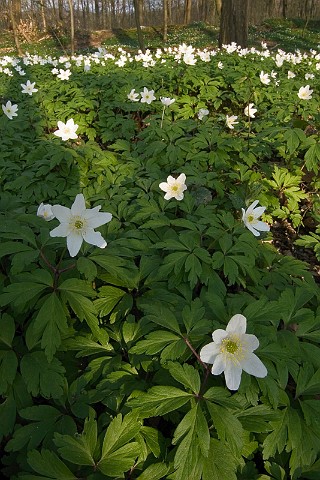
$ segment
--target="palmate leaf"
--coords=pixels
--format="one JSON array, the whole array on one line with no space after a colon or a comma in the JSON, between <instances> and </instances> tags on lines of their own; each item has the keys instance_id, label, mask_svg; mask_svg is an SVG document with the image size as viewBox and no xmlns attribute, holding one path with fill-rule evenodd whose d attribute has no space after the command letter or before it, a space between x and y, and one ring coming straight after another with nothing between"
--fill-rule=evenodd
<instances>
[{"instance_id":1,"label":"palmate leaf","mask_svg":"<svg viewBox=\"0 0 320 480\"><path fill-rule=\"evenodd\" d=\"M208 456L203 461L203 469L202 480L212 480L216 479L223 480L237 480L236 470L238 466L239 461L232 454L225 443L211 437L210 442L210 447Z\"/></svg>"},{"instance_id":2,"label":"palmate leaf","mask_svg":"<svg viewBox=\"0 0 320 480\"><path fill-rule=\"evenodd\" d=\"M27 445L28 450L34 449L47 439L51 440L53 433L59 430L69 430L71 434L76 432L76 426L71 416L65 415L57 409L48 405L38 405L19 410L19 415L24 419L33 422L22 426L14 432L13 436L6 445L6 451L13 452L19 451Z\"/></svg>"},{"instance_id":3,"label":"palmate leaf","mask_svg":"<svg viewBox=\"0 0 320 480\"><path fill-rule=\"evenodd\" d=\"M200 480L202 472L204 458L209 455L210 438L208 426L199 403L185 415L185 416L176 428L173 440L173 444L178 444L174 460L174 466L176 470L174 477L175 480L191 479Z\"/></svg>"},{"instance_id":4,"label":"palmate leaf","mask_svg":"<svg viewBox=\"0 0 320 480\"><path fill-rule=\"evenodd\" d=\"M134 346L130 349L129 353L134 354L144 354L153 355L160 352L167 346L174 343L180 341L181 337L171 332L161 330L157 330L146 335L146 339L140 341Z\"/></svg>"},{"instance_id":5,"label":"palmate leaf","mask_svg":"<svg viewBox=\"0 0 320 480\"><path fill-rule=\"evenodd\" d=\"M193 366L186 364L181 365L180 363L174 362L168 362L168 367L169 371L173 378L183 385L185 388L190 389L193 393L197 395L200 390L200 376L197 370Z\"/></svg>"},{"instance_id":6,"label":"palmate leaf","mask_svg":"<svg viewBox=\"0 0 320 480\"><path fill-rule=\"evenodd\" d=\"M140 447L139 443L130 441L140 432L141 424L137 419L136 413L130 413L124 417L120 414L113 419L107 430L103 441L101 457L97 464L97 466L102 473L109 476L120 476L132 466L140 453Z\"/></svg>"},{"instance_id":7,"label":"palmate leaf","mask_svg":"<svg viewBox=\"0 0 320 480\"><path fill-rule=\"evenodd\" d=\"M20 368L22 376L27 386L28 391L34 396L41 395L46 398L58 398L62 395L65 382L64 381L64 376L65 370L61 363L57 358L53 358L49 364L44 352L40 351L25 354L21 359Z\"/></svg>"},{"instance_id":8,"label":"palmate leaf","mask_svg":"<svg viewBox=\"0 0 320 480\"><path fill-rule=\"evenodd\" d=\"M138 480L159 480L165 478L170 469L166 464L162 463L155 463L150 465L149 465L137 479Z\"/></svg>"},{"instance_id":9,"label":"palmate leaf","mask_svg":"<svg viewBox=\"0 0 320 480\"><path fill-rule=\"evenodd\" d=\"M211 417L215 428L217 432L219 439L227 445L228 445L231 451L234 455L240 457L243 446L243 430L242 426L240 422L230 411L225 408L215 404L207 402L206 405Z\"/></svg>"},{"instance_id":10,"label":"palmate leaf","mask_svg":"<svg viewBox=\"0 0 320 480\"><path fill-rule=\"evenodd\" d=\"M69 469L59 458L55 453L45 449L40 452L33 450L28 453L27 461L34 471L38 473L44 477L41 477L47 479L60 480L77 480L77 478Z\"/></svg>"},{"instance_id":11,"label":"palmate leaf","mask_svg":"<svg viewBox=\"0 0 320 480\"><path fill-rule=\"evenodd\" d=\"M58 433L55 433L54 438L54 443L58 448L58 452L62 458L76 465L82 465L95 466L94 454L97 443L97 423L94 418L94 413L91 409L91 415L85 421L83 432L81 435L74 436L68 435L62 435Z\"/></svg>"},{"instance_id":12,"label":"palmate leaf","mask_svg":"<svg viewBox=\"0 0 320 480\"><path fill-rule=\"evenodd\" d=\"M137 409L141 418L147 418L149 417L163 415L179 408L187 403L193 396L193 395L175 387L167 386L155 386L150 388L147 393L139 393L137 397L133 397L128 401L128 405L132 408Z\"/></svg>"},{"instance_id":13,"label":"palmate leaf","mask_svg":"<svg viewBox=\"0 0 320 480\"><path fill-rule=\"evenodd\" d=\"M68 327L66 314L62 304L56 293L54 292L47 297L34 320L29 326L27 336L27 342L29 349L32 349L41 337L41 346L44 350L49 362L51 361L56 351L60 347L62 335L66 333Z\"/></svg>"}]
</instances>

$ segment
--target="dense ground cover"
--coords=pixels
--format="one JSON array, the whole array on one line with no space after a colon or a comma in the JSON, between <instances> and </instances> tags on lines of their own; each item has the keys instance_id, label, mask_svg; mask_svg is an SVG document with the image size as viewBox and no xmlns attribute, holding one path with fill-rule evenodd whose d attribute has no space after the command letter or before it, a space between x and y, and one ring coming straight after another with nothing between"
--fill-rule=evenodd
<instances>
[{"instance_id":1,"label":"dense ground cover","mask_svg":"<svg viewBox=\"0 0 320 480\"><path fill-rule=\"evenodd\" d=\"M15 479L89 479L116 478L139 479L318 479L320 471L319 287L316 269L319 258L319 88L320 52L271 53L267 48L242 50L230 45L221 51L198 50L185 46L135 55L120 49L115 56L102 49L95 54L56 58L28 55L21 59L1 58L0 172L1 341L0 390L3 399L0 407L3 475ZM293 235L286 256L277 249L274 239L281 226ZM293 256L307 246L312 265Z\"/></svg>"}]
</instances>

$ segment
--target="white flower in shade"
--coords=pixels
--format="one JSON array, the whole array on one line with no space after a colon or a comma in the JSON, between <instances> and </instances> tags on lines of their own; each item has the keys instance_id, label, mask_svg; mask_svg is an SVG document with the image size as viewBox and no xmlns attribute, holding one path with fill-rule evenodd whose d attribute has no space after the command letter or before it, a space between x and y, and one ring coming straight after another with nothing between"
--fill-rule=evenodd
<instances>
[{"instance_id":1,"label":"white flower in shade","mask_svg":"<svg viewBox=\"0 0 320 480\"><path fill-rule=\"evenodd\" d=\"M59 71L57 68L53 68L51 71L52 74L54 75L58 75Z\"/></svg>"},{"instance_id":2,"label":"white flower in shade","mask_svg":"<svg viewBox=\"0 0 320 480\"><path fill-rule=\"evenodd\" d=\"M14 116L18 116L18 114L16 113L18 110L18 105L14 104L12 104L10 100L8 101L7 101L6 105L2 105L2 109L5 115L11 120L12 120Z\"/></svg>"},{"instance_id":3,"label":"white flower in shade","mask_svg":"<svg viewBox=\"0 0 320 480\"><path fill-rule=\"evenodd\" d=\"M35 87L35 82L31 83L30 80L27 80L26 84L20 84L22 88L22 93L27 94L28 94L31 96L33 96L31 95L39 90L33 87Z\"/></svg>"},{"instance_id":4,"label":"white flower in shade","mask_svg":"<svg viewBox=\"0 0 320 480\"><path fill-rule=\"evenodd\" d=\"M221 71L224 67L223 63L220 61L219 61L217 65L220 70L221 68Z\"/></svg>"},{"instance_id":5,"label":"white flower in shade","mask_svg":"<svg viewBox=\"0 0 320 480\"><path fill-rule=\"evenodd\" d=\"M203 118L207 116L209 114L209 110L207 109L202 108L200 109L199 110L197 114L199 120L203 120Z\"/></svg>"},{"instance_id":6,"label":"white flower in shade","mask_svg":"<svg viewBox=\"0 0 320 480\"><path fill-rule=\"evenodd\" d=\"M221 329L215 330L212 334L213 342L206 345L200 350L200 358L202 362L212 364L211 374L215 375L219 375L224 372L225 379L227 388L231 390L237 390L240 386L242 370L249 374L259 378L264 378L268 373L266 368L259 358L252 352L259 347L259 341L255 335L250 334L246 334L246 318L240 314L236 314L230 320L225 330Z\"/></svg>"},{"instance_id":7,"label":"white flower in shade","mask_svg":"<svg viewBox=\"0 0 320 480\"><path fill-rule=\"evenodd\" d=\"M94 229L112 220L112 214L105 212L99 212L102 206L98 206L91 209L86 209L85 204L85 200L83 194L78 194L76 197L71 209L60 205L56 205L52 206L53 215L60 221L60 225L50 232L51 237L67 237L67 246L70 256L73 257L77 255L81 247L83 240L90 244L94 245L100 248L105 248L107 244L100 232L95 232Z\"/></svg>"},{"instance_id":8,"label":"white flower in shade","mask_svg":"<svg viewBox=\"0 0 320 480\"><path fill-rule=\"evenodd\" d=\"M310 73L306 73L305 75L305 79L307 80L312 79L316 76L315 75Z\"/></svg>"},{"instance_id":9,"label":"white flower in shade","mask_svg":"<svg viewBox=\"0 0 320 480\"><path fill-rule=\"evenodd\" d=\"M62 80L69 80L70 74L71 76L71 72L68 68L67 70L60 69L59 72L61 72L57 75L57 79L58 78Z\"/></svg>"},{"instance_id":10,"label":"white flower in shade","mask_svg":"<svg viewBox=\"0 0 320 480\"><path fill-rule=\"evenodd\" d=\"M172 99L168 97L160 97L161 102L163 105L168 107L169 106L175 102L175 99Z\"/></svg>"},{"instance_id":11,"label":"white flower in shade","mask_svg":"<svg viewBox=\"0 0 320 480\"><path fill-rule=\"evenodd\" d=\"M260 76L259 75L261 83L266 84L266 85L270 83L270 81L269 74L265 73L263 72L265 71L261 71Z\"/></svg>"},{"instance_id":12,"label":"white flower in shade","mask_svg":"<svg viewBox=\"0 0 320 480\"><path fill-rule=\"evenodd\" d=\"M226 124L230 129L234 129L234 125L240 123L236 121L238 117L233 115L231 116L226 115Z\"/></svg>"},{"instance_id":13,"label":"white flower in shade","mask_svg":"<svg viewBox=\"0 0 320 480\"><path fill-rule=\"evenodd\" d=\"M291 79L295 77L296 76L292 71L288 71L287 76L288 79Z\"/></svg>"},{"instance_id":14,"label":"white flower in shade","mask_svg":"<svg viewBox=\"0 0 320 480\"><path fill-rule=\"evenodd\" d=\"M184 196L184 191L188 188L185 184L186 178L186 174L182 173L176 179L170 175L170 176L167 177L167 182L163 182L159 184L159 188L165 192L167 192L166 193L163 199L168 200L174 197L178 200L182 200Z\"/></svg>"},{"instance_id":15,"label":"white flower in shade","mask_svg":"<svg viewBox=\"0 0 320 480\"><path fill-rule=\"evenodd\" d=\"M137 102L139 101L139 94L135 92L135 88L134 90L133 88L127 96L128 99L132 101Z\"/></svg>"},{"instance_id":16,"label":"white flower in shade","mask_svg":"<svg viewBox=\"0 0 320 480\"><path fill-rule=\"evenodd\" d=\"M255 236L259 236L261 231L269 231L270 229L269 225L264 222L259 220L259 218L264 212L266 207L255 207L260 202L256 199L246 210L242 208L242 219L245 225Z\"/></svg>"},{"instance_id":17,"label":"white flower in shade","mask_svg":"<svg viewBox=\"0 0 320 480\"><path fill-rule=\"evenodd\" d=\"M156 98L154 95L154 90L150 90L150 92L145 86L143 92L140 92L141 96L141 103L144 103L151 104L153 100L156 100Z\"/></svg>"},{"instance_id":18,"label":"white flower in shade","mask_svg":"<svg viewBox=\"0 0 320 480\"><path fill-rule=\"evenodd\" d=\"M312 97L313 90L311 90L309 85L304 86L306 87L302 87L299 89L298 96L299 98L305 100L310 100Z\"/></svg>"},{"instance_id":19,"label":"white flower in shade","mask_svg":"<svg viewBox=\"0 0 320 480\"><path fill-rule=\"evenodd\" d=\"M78 125L74 123L74 119L69 119L66 123L66 124L60 121L57 122L58 128L58 130L54 132L54 135L61 137L62 140L65 141L70 139L74 139L78 138L78 134L77 136L76 131L78 129Z\"/></svg>"},{"instance_id":20,"label":"white flower in shade","mask_svg":"<svg viewBox=\"0 0 320 480\"><path fill-rule=\"evenodd\" d=\"M254 108L254 103L248 103L250 104L246 106L244 110L244 114L249 117L251 118L255 118L255 114L257 111L258 110Z\"/></svg>"},{"instance_id":21,"label":"white flower in shade","mask_svg":"<svg viewBox=\"0 0 320 480\"><path fill-rule=\"evenodd\" d=\"M37 216L42 218L47 221L49 221L55 218L55 216L52 211L52 206L49 204L45 204L41 203L38 208L37 212Z\"/></svg>"}]
</instances>

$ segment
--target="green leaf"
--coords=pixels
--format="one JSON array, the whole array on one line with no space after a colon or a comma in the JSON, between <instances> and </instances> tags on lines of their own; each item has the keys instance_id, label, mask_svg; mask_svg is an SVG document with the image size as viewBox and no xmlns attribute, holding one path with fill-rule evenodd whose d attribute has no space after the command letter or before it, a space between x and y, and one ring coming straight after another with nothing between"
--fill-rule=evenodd
<instances>
[{"instance_id":1,"label":"green leaf","mask_svg":"<svg viewBox=\"0 0 320 480\"><path fill-rule=\"evenodd\" d=\"M165 477L169 471L169 467L163 463L155 463L150 465L144 470L142 474L137 477L137 480L159 480Z\"/></svg>"},{"instance_id":2,"label":"green leaf","mask_svg":"<svg viewBox=\"0 0 320 480\"><path fill-rule=\"evenodd\" d=\"M200 380L200 376L197 370L193 366L186 364L181 365L181 364L174 362L168 362L168 367L169 371L173 378L183 385L186 388L192 390L193 393L197 395L200 390L201 381Z\"/></svg>"},{"instance_id":3,"label":"green leaf","mask_svg":"<svg viewBox=\"0 0 320 480\"><path fill-rule=\"evenodd\" d=\"M41 395L46 398L58 398L62 395L65 382L64 381L64 376L65 370L60 361L55 358L49 363L44 353L45 352L37 351L36 352L30 353L23 356L20 364L21 374L27 386L28 391L34 396Z\"/></svg>"},{"instance_id":4,"label":"green leaf","mask_svg":"<svg viewBox=\"0 0 320 480\"><path fill-rule=\"evenodd\" d=\"M16 355L13 350L0 350L0 394L5 394L9 386L12 385L16 376L18 365L18 360Z\"/></svg>"},{"instance_id":5,"label":"green leaf","mask_svg":"<svg viewBox=\"0 0 320 480\"><path fill-rule=\"evenodd\" d=\"M85 257L79 257L77 260L77 268L79 272L83 274L88 281L92 281L96 278L97 274L97 268L94 262L92 262L89 258Z\"/></svg>"},{"instance_id":6,"label":"green leaf","mask_svg":"<svg viewBox=\"0 0 320 480\"><path fill-rule=\"evenodd\" d=\"M274 422L269 422L271 423L272 431L265 439L263 443L263 458L267 459L274 456L276 452L281 453L286 446L287 442L287 430L288 418L287 409L281 410L281 415L280 419Z\"/></svg>"},{"instance_id":7,"label":"green leaf","mask_svg":"<svg viewBox=\"0 0 320 480\"><path fill-rule=\"evenodd\" d=\"M77 480L77 478L69 469L59 458L56 454L48 450L45 449L40 452L34 450L29 452L28 455L27 460L32 469L38 473L46 478L57 480Z\"/></svg>"},{"instance_id":8,"label":"green leaf","mask_svg":"<svg viewBox=\"0 0 320 480\"><path fill-rule=\"evenodd\" d=\"M138 408L141 418L147 418L149 417L163 415L169 412L177 409L188 402L194 396L186 392L175 387L167 386L154 386L147 391L149 392L140 394L137 398L133 398L129 399L128 404L131 408Z\"/></svg>"},{"instance_id":9,"label":"green leaf","mask_svg":"<svg viewBox=\"0 0 320 480\"><path fill-rule=\"evenodd\" d=\"M94 301L94 304L99 316L102 317L107 316L111 312L121 299L126 293L124 290L111 286L102 286L99 291L99 298Z\"/></svg>"},{"instance_id":10,"label":"green leaf","mask_svg":"<svg viewBox=\"0 0 320 480\"><path fill-rule=\"evenodd\" d=\"M207 407L218 435L219 439L227 445L235 456L240 457L243 446L243 430L242 426L240 422L230 411L225 408L215 404L207 402L206 405Z\"/></svg>"},{"instance_id":11,"label":"green leaf","mask_svg":"<svg viewBox=\"0 0 320 480\"><path fill-rule=\"evenodd\" d=\"M320 144L319 142L312 145L311 146L306 152L304 157L306 165L308 171L313 171L317 174L319 169L320 157Z\"/></svg>"},{"instance_id":12,"label":"green leaf","mask_svg":"<svg viewBox=\"0 0 320 480\"><path fill-rule=\"evenodd\" d=\"M141 340L134 346L130 349L129 353L136 354L143 354L145 353L149 355L153 355L160 352L162 350L168 345L175 343L180 340L180 337L173 333L166 331L158 330L147 335L145 340Z\"/></svg>"},{"instance_id":13,"label":"green leaf","mask_svg":"<svg viewBox=\"0 0 320 480\"><path fill-rule=\"evenodd\" d=\"M30 282L13 283L4 288L4 292L0 297L0 306L4 306L10 303L13 303L17 306L23 306L29 301L38 295L48 287L40 283L36 283L29 281Z\"/></svg>"},{"instance_id":14,"label":"green leaf","mask_svg":"<svg viewBox=\"0 0 320 480\"><path fill-rule=\"evenodd\" d=\"M76 428L74 422L70 416L65 415L55 408L48 405L38 405L19 410L19 414L22 418L33 422L22 426L14 432L13 436L6 445L6 450L12 452L21 451L26 444L28 450L34 449L47 439L51 440L53 433L62 428L71 428L74 432Z\"/></svg>"},{"instance_id":15,"label":"green leaf","mask_svg":"<svg viewBox=\"0 0 320 480\"><path fill-rule=\"evenodd\" d=\"M137 420L137 415L134 413L129 413L123 418L121 414L117 415L112 421L109 426L104 437L102 448L101 458L97 464L99 469L106 475L113 476L117 476L121 475L132 466L135 460L139 456L140 450L140 445L136 442L130 442L138 433L142 425Z\"/></svg>"},{"instance_id":16,"label":"green leaf","mask_svg":"<svg viewBox=\"0 0 320 480\"><path fill-rule=\"evenodd\" d=\"M42 337L41 340L41 346L44 350L49 362L51 361L56 351L59 347L61 343L61 338L66 332L68 327L66 313L56 293L54 292L47 297L47 298L40 309L36 317L30 326L31 332L33 334L38 338Z\"/></svg>"},{"instance_id":17,"label":"green leaf","mask_svg":"<svg viewBox=\"0 0 320 480\"><path fill-rule=\"evenodd\" d=\"M54 438L54 442L58 449L58 452L62 458L76 465L82 465L95 466L94 453L97 443L97 424L94 418L94 414L91 410L91 416L85 420L84 429L82 434L75 437L68 435L62 435L58 433L55 433Z\"/></svg>"},{"instance_id":18,"label":"green leaf","mask_svg":"<svg viewBox=\"0 0 320 480\"><path fill-rule=\"evenodd\" d=\"M13 339L15 334L15 324L14 320L11 316L6 313L4 313L0 318L0 342L4 345L10 348L11 348Z\"/></svg>"},{"instance_id":19,"label":"green leaf","mask_svg":"<svg viewBox=\"0 0 320 480\"><path fill-rule=\"evenodd\" d=\"M146 315L146 319L147 319L161 326L173 331L178 334L181 334L179 325L175 316L170 310L162 305L163 304L158 303L154 305L149 303L145 303L141 306Z\"/></svg>"},{"instance_id":20,"label":"green leaf","mask_svg":"<svg viewBox=\"0 0 320 480\"><path fill-rule=\"evenodd\" d=\"M16 403L13 395L11 393L0 405L0 441L5 435L5 437L12 433L15 425L16 419Z\"/></svg>"},{"instance_id":21,"label":"green leaf","mask_svg":"<svg viewBox=\"0 0 320 480\"><path fill-rule=\"evenodd\" d=\"M216 479L223 480L237 480L236 470L238 466L238 461L232 454L228 448L225 443L211 437L210 442L210 448L208 457L203 460L203 473L202 480L212 480Z\"/></svg>"}]
</instances>

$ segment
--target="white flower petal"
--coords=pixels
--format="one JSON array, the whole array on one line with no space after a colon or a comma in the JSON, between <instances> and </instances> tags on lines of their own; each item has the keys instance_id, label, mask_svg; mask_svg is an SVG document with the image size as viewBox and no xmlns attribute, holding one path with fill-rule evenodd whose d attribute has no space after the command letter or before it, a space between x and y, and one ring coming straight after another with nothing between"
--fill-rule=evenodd
<instances>
[{"instance_id":1,"label":"white flower petal","mask_svg":"<svg viewBox=\"0 0 320 480\"><path fill-rule=\"evenodd\" d=\"M107 245L107 243L102 236L100 232L96 232L92 229L88 228L83 234L83 239L88 243L92 245L94 245L100 248L105 248Z\"/></svg>"},{"instance_id":2,"label":"white flower petal","mask_svg":"<svg viewBox=\"0 0 320 480\"><path fill-rule=\"evenodd\" d=\"M219 329L218 329L214 331L212 335L213 341L218 344L220 344L224 338L225 339L228 335L228 334L225 330Z\"/></svg>"},{"instance_id":3,"label":"white flower petal","mask_svg":"<svg viewBox=\"0 0 320 480\"><path fill-rule=\"evenodd\" d=\"M78 233L72 232L71 231L67 237L67 246L70 256L72 257L76 256L80 249L83 241L82 235Z\"/></svg>"},{"instance_id":4,"label":"white flower petal","mask_svg":"<svg viewBox=\"0 0 320 480\"><path fill-rule=\"evenodd\" d=\"M246 317L240 314L235 314L230 320L226 328L227 333L244 334L246 331L246 326L247 320L246 322Z\"/></svg>"},{"instance_id":5,"label":"white flower petal","mask_svg":"<svg viewBox=\"0 0 320 480\"><path fill-rule=\"evenodd\" d=\"M252 225L253 224L247 223L245 223L245 226L256 236L260 236L260 232L255 229Z\"/></svg>"},{"instance_id":6,"label":"white flower petal","mask_svg":"<svg viewBox=\"0 0 320 480\"><path fill-rule=\"evenodd\" d=\"M84 213L86 209L85 204L85 200L83 194L77 194L77 195L73 204L71 207L71 214L73 215L82 216Z\"/></svg>"},{"instance_id":7,"label":"white flower petal","mask_svg":"<svg viewBox=\"0 0 320 480\"><path fill-rule=\"evenodd\" d=\"M107 212L99 212L101 213L96 213L94 217L88 218L85 213L84 217L88 220L87 224L89 228L96 228L109 222L112 220L112 214Z\"/></svg>"},{"instance_id":8,"label":"white flower petal","mask_svg":"<svg viewBox=\"0 0 320 480\"><path fill-rule=\"evenodd\" d=\"M164 182L162 182L159 184L159 188L164 191L167 192L168 192L169 188L169 187L168 183Z\"/></svg>"},{"instance_id":9,"label":"white flower petal","mask_svg":"<svg viewBox=\"0 0 320 480\"><path fill-rule=\"evenodd\" d=\"M184 184L186 180L186 175L183 173L182 173L177 177L176 181L180 183L183 183Z\"/></svg>"},{"instance_id":10,"label":"white flower petal","mask_svg":"<svg viewBox=\"0 0 320 480\"><path fill-rule=\"evenodd\" d=\"M213 364L217 355L218 355L220 350L218 345L213 342L211 342L203 347L200 351L200 359L204 362L209 364Z\"/></svg>"},{"instance_id":11,"label":"white flower petal","mask_svg":"<svg viewBox=\"0 0 320 480\"><path fill-rule=\"evenodd\" d=\"M211 373L214 375L219 375L225 370L226 366L225 360L223 354L222 356L221 354L217 356L212 366Z\"/></svg>"},{"instance_id":12,"label":"white flower petal","mask_svg":"<svg viewBox=\"0 0 320 480\"><path fill-rule=\"evenodd\" d=\"M252 213L253 210L259 202L259 200L256 200L248 207L247 212L248 213Z\"/></svg>"},{"instance_id":13,"label":"white flower petal","mask_svg":"<svg viewBox=\"0 0 320 480\"><path fill-rule=\"evenodd\" d=\"M237 363L233 362L231 364L231 362L226 365L224 372L226 383L227 388L230 390L237 390L240 386L242 370L241 366Z\"/></svg>"},{"instance_id":14,"label":"white flower petal","mask_svg":"<svg viewBox=\"0 0 320 480\"><path fill-rule=\"evenodd\" d=\"M260 217L264 212L266 208L267 207L256 207L253 212L255 217L256 218Z\"/></svg>"},{"instance_id":15,"label":"white flower petal","mask_svg":"<svg viewBox=\"0 0 320 480\"><path fill-rule=\"evenodd\" d=\"M243 342L244 340L246 350L251 351L251 352L255 350L259 347L259 341L257 337L255 335L251 334L245 334L242 336Z\"/></svg>"},{"instance_id":16,"label":"white flower petal","mask_svg":"<svg viewBox=\"0 0 320 480\"><path fill-rule=\"evenodd\" d=\"M260 221L259 221L254 224L254 228L261 231L270 231L270 227L267 223Z\"/></svg>"},{"instance_id":17,"label":"white flower petal","mask_svg":"<svg viewBox=\"0 0 320 480\"><path fill-rule=\"evenodd\" d=\"M53 237L66 237L69 235L71 230L68 224L62 223L60 225L55 228L51 231L50 232L50 236Z\"/></svg>"},{"instance_id":18,"label":"white flower petal","mask_svg":"<svg viewBox=\"0 0 320 480\"><path fill-rule=\"evenodd\" d=\"M249 353L246 357L245 359L240 362L242 369L247 373L251 375L255 376L259 378L263 378L268 374L267 370L265 366L262 362L255 354L251 353Z\"/></svg>"},{"instance_id":19,"label":"white flower petal","mask_svg":"<svg viewBox=\"0 0 320 480\"><path fill-rule=\"evenodd\" d=\"M70 209L61 205L53 205L52 207L52 211L54 215L60 222L65 223L69 223L71 217L71 213Z\"/></svg>"}]
</instances>

